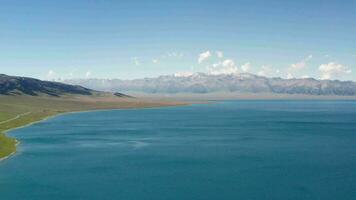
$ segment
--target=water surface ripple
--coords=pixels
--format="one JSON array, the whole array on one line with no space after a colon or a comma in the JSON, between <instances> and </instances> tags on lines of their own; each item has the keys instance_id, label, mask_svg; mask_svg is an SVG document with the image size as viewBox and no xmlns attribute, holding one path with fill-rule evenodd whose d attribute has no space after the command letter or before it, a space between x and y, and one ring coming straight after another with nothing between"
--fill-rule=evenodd
<instances>
[{"instance_id":1,"label":"water surface ripple","mask_svg":"<svg viewBox=\"0 0 356 200\"><path fill-rule=\"evenodd\" d=\"M10 134L22 142L16 155L0 163L0 200L26 199L31 200L81 199L92 200L118 199L129 200L165 200L202 199L206 200L227 199L272 199L276 200L295 199L352 200L356 199L356 102L352 101L227 101L213 104L168 108L101 111L69 114L60 116L23 128L12 131Z\"/></svg>"}]
</instances>

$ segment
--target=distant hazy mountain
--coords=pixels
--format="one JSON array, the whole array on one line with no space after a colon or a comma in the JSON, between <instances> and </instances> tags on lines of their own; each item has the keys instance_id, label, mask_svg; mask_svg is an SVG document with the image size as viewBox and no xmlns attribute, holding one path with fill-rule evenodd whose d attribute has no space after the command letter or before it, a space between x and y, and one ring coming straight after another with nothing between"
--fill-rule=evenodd
<instances>
[{"instance_id":1,"label":"distant hazy mountain","mask_svg":"<svg viewBox=\"0 0 356 200\"><path fill-rule=\"evenodd\" d=\"M178 93L182 92L195 93L224 92L259 93L273 93L296 94L327 95L356 95L356 83L351 81L325 80L317 80L312 78L296 79L269 78L246 73L225 75L212 75L201 73L197 73L187 76L178 76L172 75L160 76L156 78L149 78L130 80L108 79L84 79L66 80L65 83L80 85L97 90L109 91L113 92L120 91L130 91L152 93Z\"/></svg>"},{"instance_id":2,"label":"distant hazy mountain","mask_svg":"<svg viewBox=\"0 0 356 200\"><path fill-rule=\"evenodd\" d=\"M92 95L94 94L99 95L105 93L100 92L80 86L48 81L42 81L37 79L24 77L11 76L0 74L0 95L19 95L23 94L35 96L40 95L59 96L68 94L79 95ZM126 95L119 93L115 93L114 95L122 97L126 97Z\"/></svg>"}]
</instances>

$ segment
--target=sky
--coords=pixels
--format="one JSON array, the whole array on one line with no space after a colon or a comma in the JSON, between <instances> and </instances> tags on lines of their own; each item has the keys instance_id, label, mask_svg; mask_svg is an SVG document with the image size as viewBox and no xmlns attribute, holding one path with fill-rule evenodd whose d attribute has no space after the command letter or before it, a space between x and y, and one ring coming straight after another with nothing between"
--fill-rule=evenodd
<instances>
[{"instance_id":1,"label":"sky","mask_svg":"<svg viewBox=\"0 0 356 200\"><path fill-rule=\"evenodd\" d=\"M356 0L333 1L329 0L271 0L267 1L257 0L184 1L180 0L129 1L119 0L75 0L50 1L46 0L0 0L0 72L11 75L26 76L49 80L56 79L85 78L110 78L131 79L171 74L184 76L196 72L203 72L212 74L251 73L270 77L299 78L311 77L321 79L356 80Z\"/></svg>"}]
</instances>

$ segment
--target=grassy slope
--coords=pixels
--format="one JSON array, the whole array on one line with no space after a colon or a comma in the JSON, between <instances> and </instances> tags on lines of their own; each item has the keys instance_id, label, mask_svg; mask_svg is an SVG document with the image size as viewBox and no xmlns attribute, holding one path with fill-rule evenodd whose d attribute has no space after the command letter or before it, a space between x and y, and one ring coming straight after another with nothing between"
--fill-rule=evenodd
<instances>
[{"instance_id":1,"label":"grassy slope","mask_svg":"<svg viewBox=\"0 0 356 200\"><path fill-rule=\"evenodd\" d=\"M56 98L50 97L15 96L4 96L0 95L0 155L0 159L5 157L16 151L16 140L5 135L6 131L14 128L23 126L43 119L54 115L67 112L103 109L137 108L180 105L182 103L168 102L150 102L129 98L107 97L96 97L76 96ZM12 118L13 120L3 123L1 123ZM16 116L20 116L17 119ZM25 115L20 115L25 113Z\"/></svg>"}]
</instances>

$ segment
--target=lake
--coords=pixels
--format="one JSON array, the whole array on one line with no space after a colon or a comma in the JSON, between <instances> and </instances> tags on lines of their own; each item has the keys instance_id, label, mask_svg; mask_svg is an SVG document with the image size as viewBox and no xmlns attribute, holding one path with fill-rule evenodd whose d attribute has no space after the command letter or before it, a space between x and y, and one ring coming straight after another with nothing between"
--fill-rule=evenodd
<instances>
[{"instance_id":1,"label":"lake","mask_svg":"<svg viewBox=\"0 0 356 200\"><path fill-rule=\"evenodd\" d=\"M179 200L190 199L194 200L241 199L257 200L266 199L280 200L293 199L352 200L356 199L356 101L250 101L246 100L217 102L210 104L163 108L101 111L65 114L19 129L13 130L9 134L21 141L16 155L0 163L0 200L32 200L81 199L90 200L120 199L127 200Z\"/></svg>"}]
</instances>

